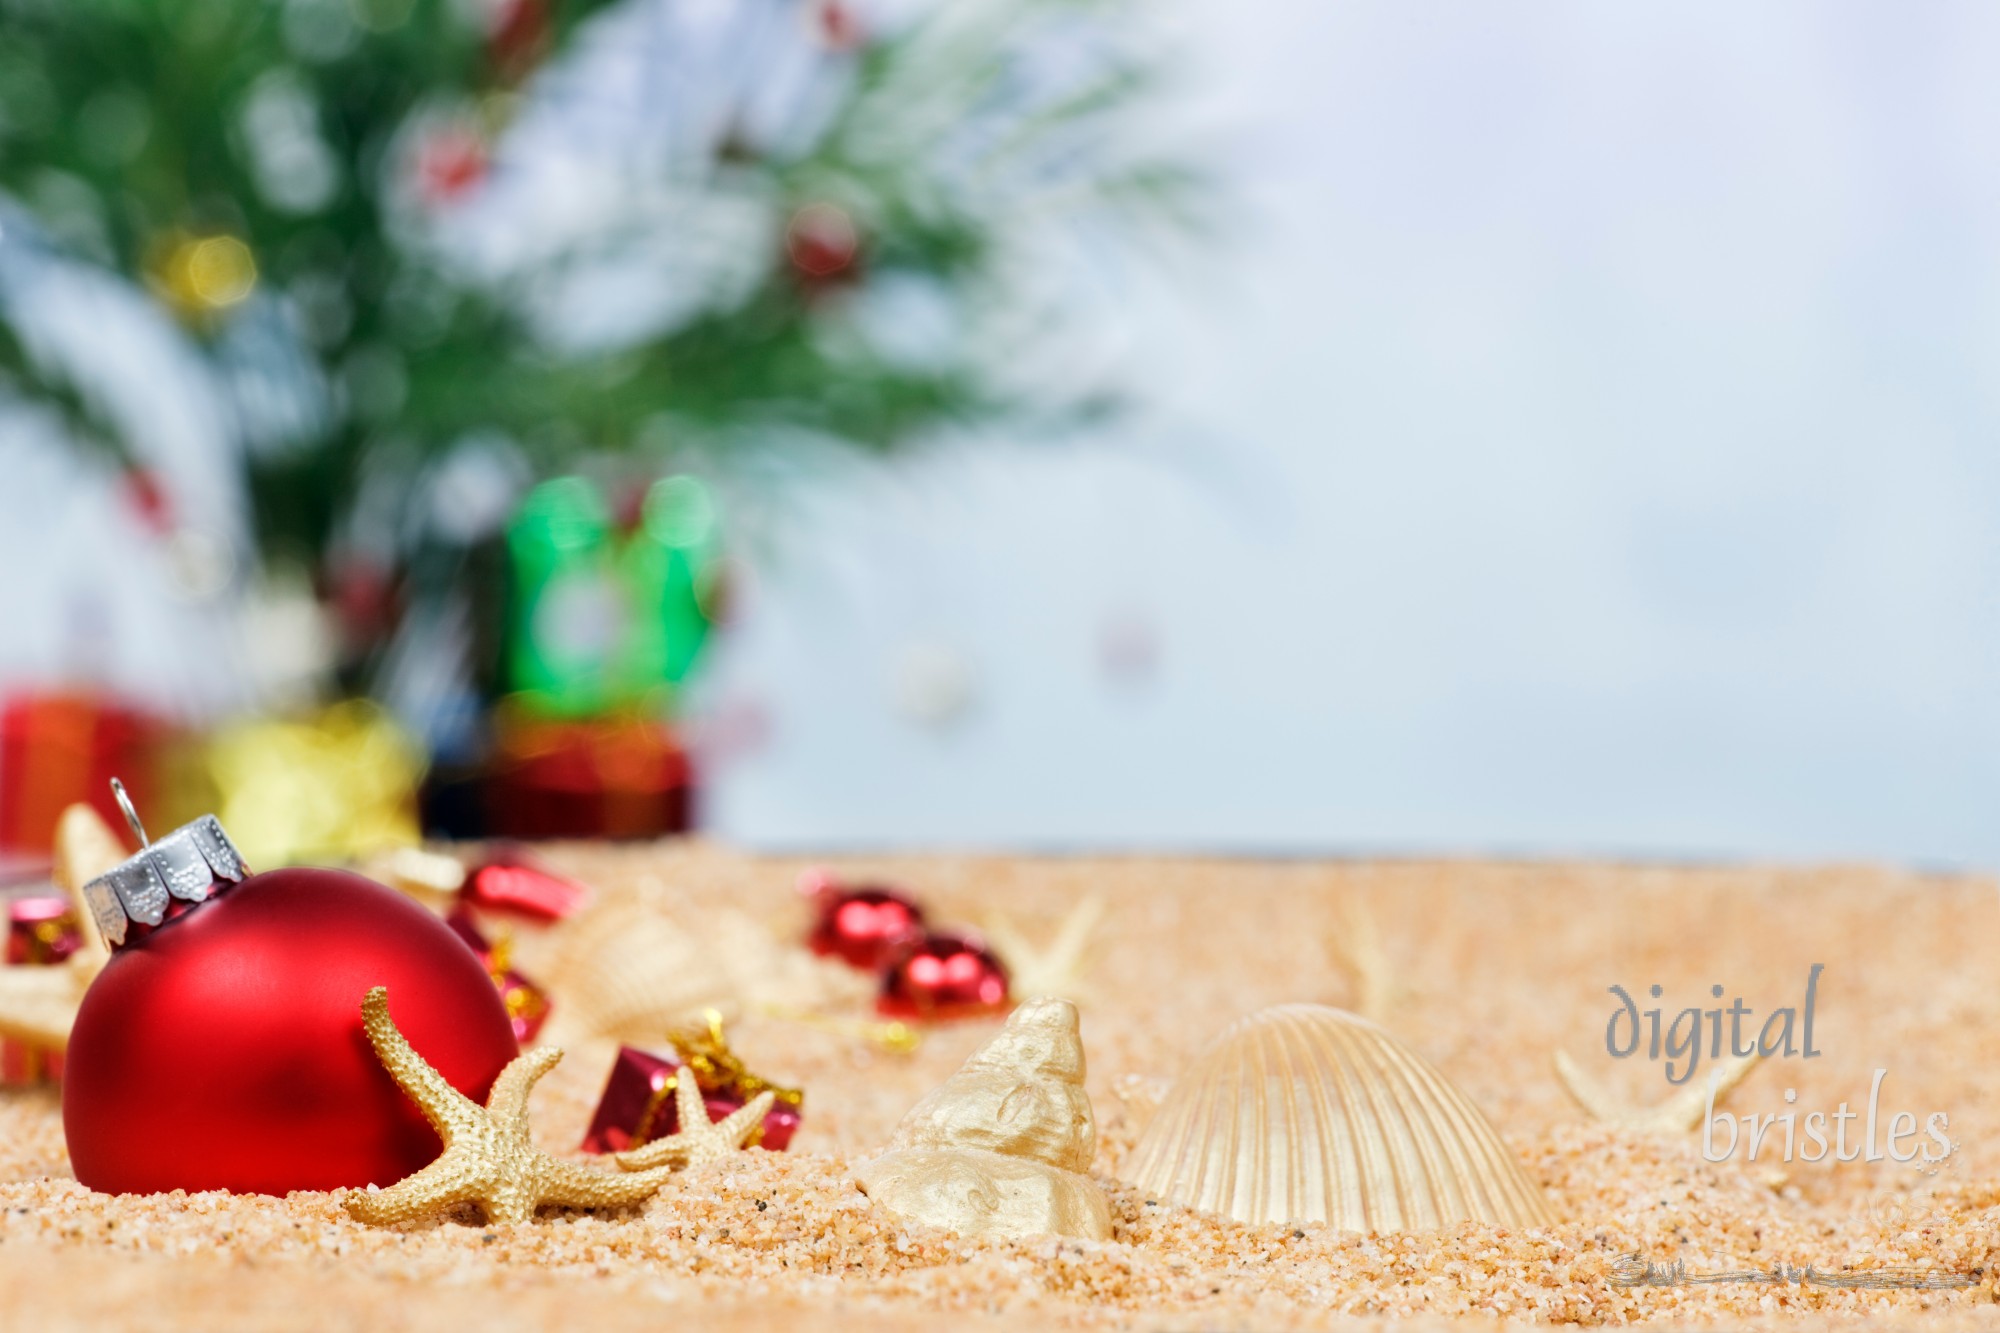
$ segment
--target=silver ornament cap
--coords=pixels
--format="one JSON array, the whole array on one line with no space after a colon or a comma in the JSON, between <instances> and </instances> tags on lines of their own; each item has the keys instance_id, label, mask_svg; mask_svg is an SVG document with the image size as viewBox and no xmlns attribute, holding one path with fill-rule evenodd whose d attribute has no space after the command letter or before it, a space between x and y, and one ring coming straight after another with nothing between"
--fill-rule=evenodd
<instances>
[{"instance_id":1,"label":"silver ornament cap","mask_svg":"<svg viewBox=\"0 0 2000 1333\"><path fill-rule=\"evenodd\" d=\"M166 919L170 900L197 904L247 877L245 862L215 816L206 815L174 830L156 842L149 839L121 781L111 780L114 796L142 850L84 885L81 893L103 937L114 949L124 944L133 923L155 928Z\"/></svg>"}]
</instances>

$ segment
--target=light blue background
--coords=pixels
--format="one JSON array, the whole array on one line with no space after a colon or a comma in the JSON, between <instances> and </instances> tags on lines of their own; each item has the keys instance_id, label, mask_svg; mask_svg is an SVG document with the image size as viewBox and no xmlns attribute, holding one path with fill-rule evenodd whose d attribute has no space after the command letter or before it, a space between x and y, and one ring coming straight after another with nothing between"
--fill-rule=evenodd
<instances>
[{"instance_id":1,"label":"light blue background","mask_svg":"<svg viewBox=\"0 0 2000 1333\"><path fill-rule=\"evenodd\" d=\"M894 844L1888 859L1925 864L2000 865L2000 28L1990 6L1232 4L1201 0L1179 20L1190 90L1179 107L1190 143L1222 155L1235 197L1224 255L1184 258L1147 293L1106 299L1104 351L1155 397L1153 410L1080 453L1023 441L846 475L764 521L776 541L704 694L718 744L707 811L720 835L766 845ZM972 701L953 721L920 726L898 707L898 671L915 650L961 663ZM1158 663L1137 679L1104 670L1100 643L1110 623L1144 626Z\"/></svg>"}]
</instances>

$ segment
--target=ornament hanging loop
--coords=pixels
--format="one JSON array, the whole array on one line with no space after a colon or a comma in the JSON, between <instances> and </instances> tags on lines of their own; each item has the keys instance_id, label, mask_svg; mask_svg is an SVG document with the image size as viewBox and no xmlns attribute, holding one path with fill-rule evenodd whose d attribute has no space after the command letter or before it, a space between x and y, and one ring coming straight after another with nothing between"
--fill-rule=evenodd
<instances>
[{"instance_id":1,"label":"ornament hanging loop","mask_svg":"<svg viewBox=\"0 0 2000 1333\"><path fill-rule=\"evenodd\" d=\"M114 951L127 943L129 926L157 927L189 905L198 904L248 876L242 857L212 814L172 830L158 844L150 840L121 781L112 778L112 792L141 848L137 853L82 886L81 894L104 940Z\"/></svg>"},{"instance_id":2,"label":"ornament hanging loop","mask_svg":"<svg viewBox=\"0 0 2000 1333\"><path fill-rule=\"evenodd\" d=\"M150 846L150 841L133 803L122 781L115 776L110 779L110 785L114 798L131 830L139 842L142 849Z\"/></svg>"}]
</instances>

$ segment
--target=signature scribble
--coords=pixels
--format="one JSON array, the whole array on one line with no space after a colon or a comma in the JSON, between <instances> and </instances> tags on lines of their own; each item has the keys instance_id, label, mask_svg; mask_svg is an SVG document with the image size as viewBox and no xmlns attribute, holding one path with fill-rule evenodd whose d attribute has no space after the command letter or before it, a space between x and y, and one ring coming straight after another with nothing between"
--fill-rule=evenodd
<instances>
[{"instance_id":1,"label":"signature scribble","mask_svg":"<svg viewBox=\"0 0 2000 1333\"><path fill-rule=\"evenodd\" d=\"M1977 1275L1924 1268L1885 1268L1832 1272L1780 1263L1764 1270L1729 1270L1705 1273L1688 1271L1683 1260L1661 1265L1649 1261L1641 1251L1618 1255L1611 1267L1610 1285L1617 1288L1690 1286L1745 1283L1786 1284L1845 1289L1961 1289L1977 1284Z\"/></svg>"}]
</instances>

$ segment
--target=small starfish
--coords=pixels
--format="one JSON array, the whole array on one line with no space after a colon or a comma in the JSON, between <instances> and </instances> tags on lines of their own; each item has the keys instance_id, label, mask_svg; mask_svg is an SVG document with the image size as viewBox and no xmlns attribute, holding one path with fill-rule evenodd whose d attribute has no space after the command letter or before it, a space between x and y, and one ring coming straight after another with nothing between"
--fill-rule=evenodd
<instances>
[{"instance_id":1,"label":"small starfish","mask_svg":"<svg viewBox=\"0 0 2000 1333\"><path fill-rule=\"evenodd\" d=\"M1560 1048L1553 1053L1553 1064L1558 1078L1579 1106L1600 1122L1647 1132L1678 1134L1694 1131L1708 1111L1712 1084L1714 1101L1718 1103L1746 1077L1763 1058L1757 1053L1734 1059L1711 1076L1710 1082L1686 1087L1653 1107L1635 1107L1620 1102L1592 1079Z\"/></svg>"},{"instance_id":2,"label":"small starfish","mask_svg":"<svg viewBox=\"0 0 2000 1333\"><path fill-rule=\"evenodd\" d=\"M1351 899L1343 906L1341 929L1327 941L1336 964L1348 977L1355 993L1354 1008L1362 1017L1384 1025L1403 997L1403 989L1381 940L1374 916L1363 900Z\"/></svg>"},{"instance_id":3,"label":"small starfish","mask_svg":"<svg viewBox=\"0 0 2000 1333\"><path fill-rule=\"evenodd\" d=\"M1011 993L1018 997L1073 996L1084 989L1083 974L1091 937L1106 911L1102 898L1094 894L1084 898L1064 917L1046 948L1034 948L1009 918L997 912L988 917L986 935L1007 968Z\"/></svg>"},{"instance_id":4,"label":"small starfish","mask_svg":"<svg viewBox=\"0 0 2000 1333\"><path fill-rule=\"evenodd\" d=\"M14 965L0 967L0 1036L59 1051L65 1048L81 999L97 969L97 959L87 967L68 961L54 966Z\"/></svg>"},{"instance_id":5,"label":"small starfish","mask_svg":"<svg viewBox=\"0 0 2000 1333\"><path fill-rule=\"evenodd\" d=\"M631 1205L651 1196L669 1172L617 1173L598 1171L552 1157L533 1147L525 1110L533 1086L563 1057L559 1048L546 1047L515 1058L499 1075L483 1108L456 1090L408 1044L389 1015L386 987L376 986L362 1004L364 1028L382 1064L423 1113L444 1140L444 1153L428 1166L387 1189L350 1192L343 1201L350 1214L366 1224L387 1225L428 1216L456 1204L482 1204L490 1223L528 1222L543 1204L592 1208Z\"/></svg>"},{"instance_id":6,"label":"small starfish","mask_svg":"<svg viewBox=\"0 0 2000 1333\"><path fill-rule=\"evenodd\" d=\"M65 1048L82 996L108 959L108 949L80 895L83 884L116 866L128 854L113 832L93 808L80 802L65 809L58 822L51 877L70 899L84 941L66 962L55 966L26 964L0 966L0 1035L59 1051Z\"/></svg>"},{"instance_id":7,"label":"small starfish","mask_svg":"<svg viewBox=\"0 0 2000 1333\"><path fill-rule=\"evenodd\" d=\"M648 1171L671 1163L689 1167L725 1160L740 1152L752 1131L760 1125L774 1102L775 1093L764 1091L720 1121L712 1121L697 1082L684 1067L673 1076L679 1127L676 1133L614 1156L614 1160L626 1171Z\"/></svg>"}]
</instances>

